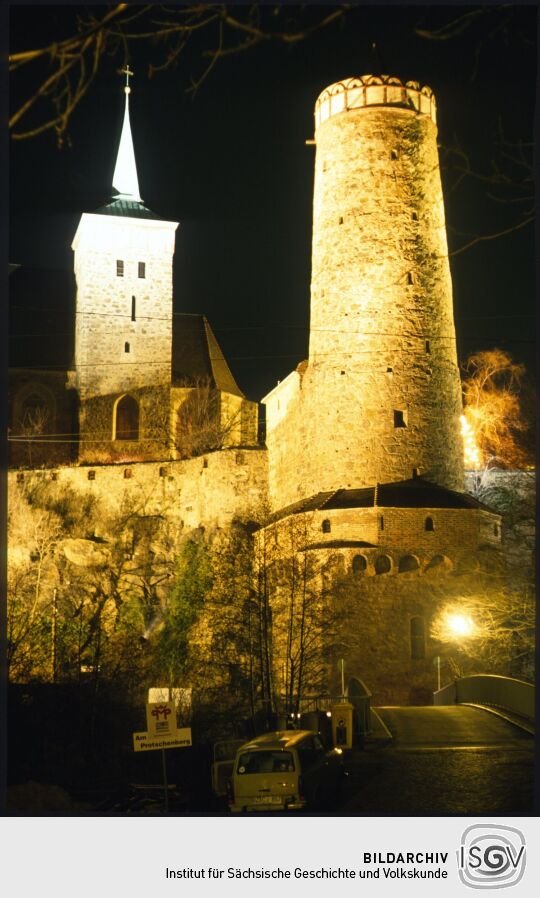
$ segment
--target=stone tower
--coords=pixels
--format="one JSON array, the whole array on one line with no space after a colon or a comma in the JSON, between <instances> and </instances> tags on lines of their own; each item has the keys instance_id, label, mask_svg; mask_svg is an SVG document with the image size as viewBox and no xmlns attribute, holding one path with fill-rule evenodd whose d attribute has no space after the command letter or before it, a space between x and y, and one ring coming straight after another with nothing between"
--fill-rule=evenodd
<instances>
[{"instance_id":1,"label":"stone tower","mask_svg":"<svg viewBox=\"0 0 540 898\"><path fill-rule=\"evenodd\" d=\"M72 244L77 288L74 371L74 383L82 402L96 396L124 393L142 386L170 384L172 341L172 264L177 223L162 220L145 206L140 196L129 116L129 87L126 83L124 121L113 178L114 200L95 212L83 214Z\"/></svg>"},{"instance_id":2,"label":"stone tower","mask_svg":"<svg viewBox=\"0 0 540 898\"><path fill-rule=\"evenodd\" d=\"M318 98L315 111L315 169L309 359L266 397L272 497L276 508L323 491L364 487L421 476L438 485L460 491L463 487L463 463L459 421L461 402L443 200L438 160L435 100L430 88L388 77L363 76L332 84ZM285 432L296 414L295 441Z\"/></svg>"}]
</instances>

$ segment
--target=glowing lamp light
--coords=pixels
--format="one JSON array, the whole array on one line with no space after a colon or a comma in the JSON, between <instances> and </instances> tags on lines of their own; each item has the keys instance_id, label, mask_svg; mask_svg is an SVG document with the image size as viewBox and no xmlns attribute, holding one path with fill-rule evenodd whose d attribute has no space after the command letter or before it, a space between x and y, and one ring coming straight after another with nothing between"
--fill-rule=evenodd
<instances>
[{"instance_id":1,"label":"glowing lamp light","mask_svg":"<svg viewBox=\"0 0 540 898\"><path fill-rule=\"evenodd\" d=\"M458 614L449 614L446 621L448 629L452 635L456 636L465 637L472 635L474 628L474 624L472 620L469 616Z\"/></svg>"},{"instance_id":2,"label":"glowing lamp light","mask_svg":"<svg viewBox=\"0 0 540 898\"><path fill-rule=\"evenodd\" d=\"M474 432L467 420L464 414L460 416L461 429L461 433L463 441L464 453L464 463L466 468L476 470L482 466L482 460L480 452L476 443Z\"/></svg>"}]
</instances>

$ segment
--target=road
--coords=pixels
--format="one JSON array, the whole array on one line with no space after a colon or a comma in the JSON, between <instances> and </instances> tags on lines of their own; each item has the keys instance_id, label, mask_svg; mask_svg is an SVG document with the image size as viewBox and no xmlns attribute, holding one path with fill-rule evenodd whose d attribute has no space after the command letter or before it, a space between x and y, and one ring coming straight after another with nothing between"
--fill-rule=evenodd
<instances>
[{"instance_id":1,"label":"road","mask_svg":"<svg viewBox=\"0 0 540 898\"><path fill-rule=\"evenodd\" d=\"M534 741L532 737L512 724L484 710L463 706L443 707L402 707L377 709L379 714L392 734L394 740L387 747L353 752L348 761L350 773L346 794L335 812L341 815L396 815L533 814L533 777Z\"/></svg>"}]
</instances>

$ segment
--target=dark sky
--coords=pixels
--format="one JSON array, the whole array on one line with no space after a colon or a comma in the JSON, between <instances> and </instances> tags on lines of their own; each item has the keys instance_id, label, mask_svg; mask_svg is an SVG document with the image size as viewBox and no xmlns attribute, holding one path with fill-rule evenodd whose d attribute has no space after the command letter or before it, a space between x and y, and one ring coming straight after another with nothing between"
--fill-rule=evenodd
<instances>
[{"instance_id":1,"label":"dark sky","mask_svg":"<svg viewBox=\"0 0 540 898\"><path fill-rule=\"evenodd\" d=\"M190 77L202 69L200 53L210 41L203 32L178 67L147 79L147 63L159 56L160 49L141 42L130 59L134 71L131 116L142 197L160 216L180 221L175 260L175 311L206 313L240 385L251 399L259 399L307 355L314 148L304 144L313 134L313 106L322 88L344 77L380 71L429 84L438 101L440 144L458 140L478 173L488 175L495 159L506 176L522 175L523 169L501 156L496 144L500 125L508 142L531 141L536 83L536 10L532 7L489 8L467 29L452 40L432 41L417 37L414 27L439 28L473 7L361 7L352 9L341 22L292 47L271 43L219 62L194 98L186 93ZM81 212L95 209L108 199L123 110L122 80L116 73L123 60L108 59L70 123L70 146L59 151L53 134L11 143L11 261L27 267L69 272L73 266L70 245ZM451 259L459 356L462 360L473 350L500 346L532 369L534 356L534 228L530 225L499 240L485 242ZM485 234L508 228L532 204L519 200L525 194L507 189L504 205L486 196L494 187L479 179L468 179L451 192L456 173L443 173L451 251L469 240L454 233ZM41 46L72 32L75 7L12 7L12 50ZM56 286L23 296L20 289L14 303L26 302L29 310L12 314L12 341L28 359L37 340L34 308L54 308ZM13 78L14 104L36 87L30 68ZM48 316L60 334L70 329L65 319L53 312ZM313 4L305 14L311 22L325 11ZM63 275L53 274L50 283L60 283ZM517 147L505 147L515 158Z\"/></svg>"}]
</instances>

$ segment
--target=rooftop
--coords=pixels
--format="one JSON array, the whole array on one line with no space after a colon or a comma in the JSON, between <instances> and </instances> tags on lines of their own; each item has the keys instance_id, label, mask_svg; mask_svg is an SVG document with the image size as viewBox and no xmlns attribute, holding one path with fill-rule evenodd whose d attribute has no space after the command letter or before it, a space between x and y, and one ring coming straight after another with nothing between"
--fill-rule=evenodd
<instances>
[{"instance_id":1,"label":"rooftop","mask_svg":"<svg viewBox=\"0 0 540 898\"><path fill-rule=\"evenodd\" d=\"M95 210L93 214L99 214L144 219L151 219L159 221L164 221L161 217L146 207L143 203L131 199L116 197L111 200L111 202Z\"/></svg>"},{"instance_id":2,"label":"rooftop","mask_svg":"<svg viewBox=\"0 0 540 898\"><path fill-rule=\"evenodd\" d=\"M341 489L331 492L321 492L307 499L291 504L270 517L271 523L288 516L311 511L378 507L389 508L456 509L479 509L491 511L489 507L481 503L470 495L451 490L426 480L420 477L407 480L377 485L377 496L375 501L376 486L358 489Z\"/></svg>"}]
</instances>

